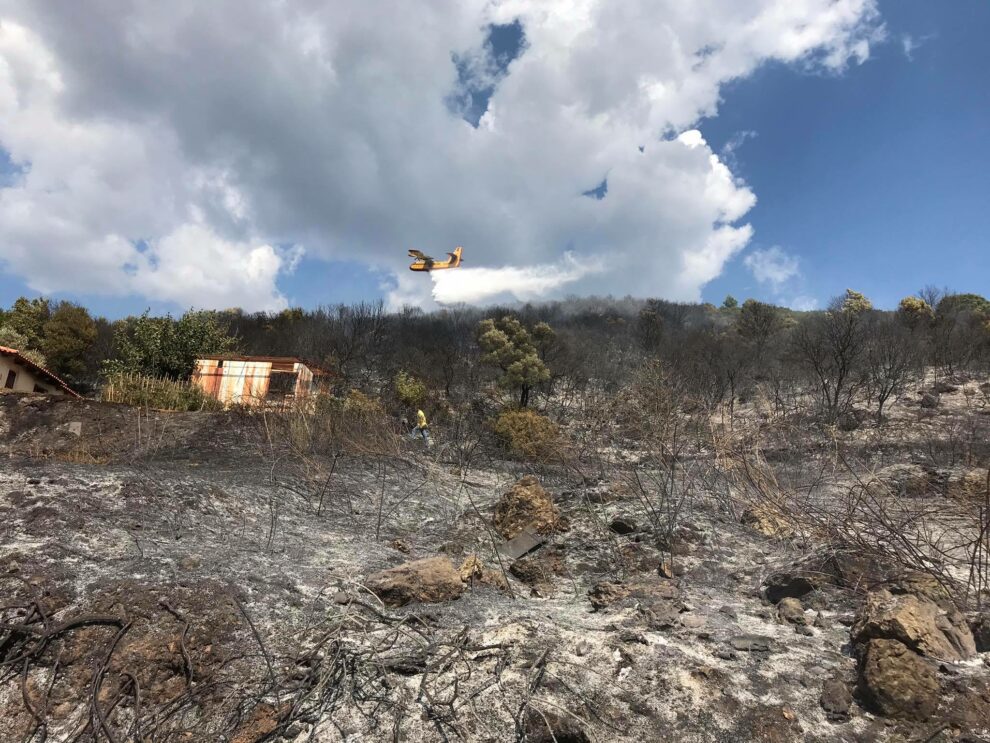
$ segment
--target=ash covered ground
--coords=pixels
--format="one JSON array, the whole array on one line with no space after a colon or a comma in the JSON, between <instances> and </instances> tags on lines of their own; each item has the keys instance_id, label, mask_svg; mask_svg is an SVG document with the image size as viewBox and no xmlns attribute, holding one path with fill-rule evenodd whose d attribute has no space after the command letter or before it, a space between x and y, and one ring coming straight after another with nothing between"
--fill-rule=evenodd
<instances>
[{"instance_id":1,"label":"ash covered ground","mask_svg":"<svg viewBox=\"0 0 990 743\"><path fill-rule=\"evenodd\" d=\"M958 608L939 580L818 539L817 531L794 529L785 508L727 506L721 482L700 477L665 535L657 536L654 503L633 488L636 456L597 476L490 460L467 468L409 444L394 457L348 454L300 463L278 448L260 420L230 413L163 413L105 404L6 394L0 398L0 661L0 740L68 741L584 741L887 741L986 740L990 715L985 618L970 605ZM524 526L544 533L547 542L516 561L497 555L496 546Z\"/></svg>"}]
</instances>

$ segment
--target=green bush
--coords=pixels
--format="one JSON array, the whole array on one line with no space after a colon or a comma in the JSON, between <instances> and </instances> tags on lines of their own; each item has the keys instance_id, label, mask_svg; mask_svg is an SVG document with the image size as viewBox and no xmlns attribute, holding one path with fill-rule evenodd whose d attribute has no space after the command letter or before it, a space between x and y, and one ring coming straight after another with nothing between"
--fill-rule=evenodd
<instances>
[{"instance_id":1,"label":"green bush","mask_svg":"<svg viewBox=\"0 0 990 743\"><path fill-rule=\"evenodd\" d=\"M113 402L165 410L184 411L217 410L222 408L222 403L205 394L201 389L190 382L130 373L118 373L110 375L101 390L100 400L107 402Z\"/></svg>"},{"instance_id":2,"label":"green bush","mask_svg":"<svg viewBox=\"0 0 990 743\"><path fill-rule=\"evenodd\" d=\"M560 443L559 428L548 418L528 409L516 409L500 413L494 424L494 433L499 442L511 455L525 460L542 461L551 458Z\"/></svg>"},{"instance_id":3,"label":"green bush","mask_svg":"<svg viewBox=\"0 0 990 743\"><path fill-rule=\"evenodd\" d=\"M396 395L399 401L406 406L419 406L425 401L427 394L426 384L404 371L400 371L395 377L394 384Z\"/></svg>"}]
</instances>

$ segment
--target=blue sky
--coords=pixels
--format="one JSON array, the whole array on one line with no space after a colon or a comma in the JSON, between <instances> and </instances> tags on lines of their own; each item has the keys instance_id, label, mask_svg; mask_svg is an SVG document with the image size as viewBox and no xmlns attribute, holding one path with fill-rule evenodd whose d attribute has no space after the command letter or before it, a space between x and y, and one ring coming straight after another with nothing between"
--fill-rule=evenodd
<instances>
[{"instance_id":1,"label":"blue sky","mask_svg":"<svg viewBox=\"0 0 990 743\"><path fill-rule=\"evenodd\" d=\"M888 0L880 5L890 39L872 49L870 61L835 77L803 74L774 63L724 91L719 116L701 124L701 130L717 150L740 132L756 132L737 149L735 172L749 183L760 201L748 216L756 230L751 249L779 246L799 257L802 275L797 289L823 303L849 286L865 293L879 306L888 307L927 284L984 294L990 292L990 57L986 34L990 26L990 3L977 0L943 3L920 0ZM739 259L703 291L706 300L719 303L726 294L773 298L773 292L759 286Z\"/></svg>"},{"instance_id":2,"label":"blue sky","mask_svg":"<svg viewBox=\"0 0 990 743\"><path fill-rule=\"evenodd\" d=\"M709 145L753 192L758 202L741 220L753 226L753 239L702 290L703 299L718 304L728 294L794 305L821 306L848 287L862 291L885 308L928 283L983 295L990 292L990 169L990 47L984 37L990 26L990 1L976 0L939 3L923 0L880 0L879 9L886 32L885 41L871 43L869 59L835 74L769 60L742 78L721 85L718 112L697 125ZM347 249L326 257L308 251L292 272L271 272L283 302L304 307L385 297L395 282L389 277L409 246L397 243L391 260L392 243L375 233L365 240L377 250L374 260L347 260ZM517 49L526 21L506 20L481 48L450 53L459 83L444 100L475 128L480 124L489 96L504 83L507 61ZM114 295L98 290L71 291L71 280L52 295L82 302L100 314L116 317L145 310L181 312L184 303L150 281L131 292ZM0 303L7 305L20 295L34 296L21 272L3 266L0 244ZM777 282L755 277L752 262L762 254L787 269ZM17 183L18 169L0 148L0 187ZM252 259L277 265L276 250L249 252ZM611 203L612 190L594 188L587 194L603 204ZM598 292L593 276L579 283L581 293ZM465 256L471 262L473 245L465 241ZM450 248L417 245L438 254ZM601 170L588 170L595 184ZM410 221L397 213L396 224ZM607 285L602 292L622 293Z\"/></svg>"}]
</instances>

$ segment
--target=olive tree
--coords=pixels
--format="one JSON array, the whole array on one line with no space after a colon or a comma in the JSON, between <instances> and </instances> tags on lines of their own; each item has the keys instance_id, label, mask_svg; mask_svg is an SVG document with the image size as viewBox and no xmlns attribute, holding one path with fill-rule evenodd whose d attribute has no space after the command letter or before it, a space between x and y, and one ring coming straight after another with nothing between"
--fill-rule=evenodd
<instances>
[{"instance_id":1,"label":"olive tree","mask_svg":"<svg viewBox=\"0 0 990 743\"><path fill-rule=\"evenodd\" d=\"M499 382L503 387L519 390L519 403L522 408L528 405L531 391L534 386L550 379L550 372L540 356L537 339L550 339L552 331L546 323L539 323L530 331L516 318L507 315L501 318L484 320L478 325L477 340L483 353L482 361L498 368L502 372Z\"/></svg>"}]
</instances>

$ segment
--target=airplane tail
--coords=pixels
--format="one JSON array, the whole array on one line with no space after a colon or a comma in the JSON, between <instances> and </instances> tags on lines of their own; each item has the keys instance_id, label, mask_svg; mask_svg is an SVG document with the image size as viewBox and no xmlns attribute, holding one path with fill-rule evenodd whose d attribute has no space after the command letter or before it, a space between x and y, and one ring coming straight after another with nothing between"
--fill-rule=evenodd
<instances>
[{"instance_id":1,"label":"airplane tail","mask_svg":"<svg viewBox=\"0 0 990 743\"><path fill-rule=\"evenodd\" d=\"M449 253L450 259L451 267L455 267L460 265L461 261L462 247L458 246L453 252Z\"/></svg>"}]
</instances>

